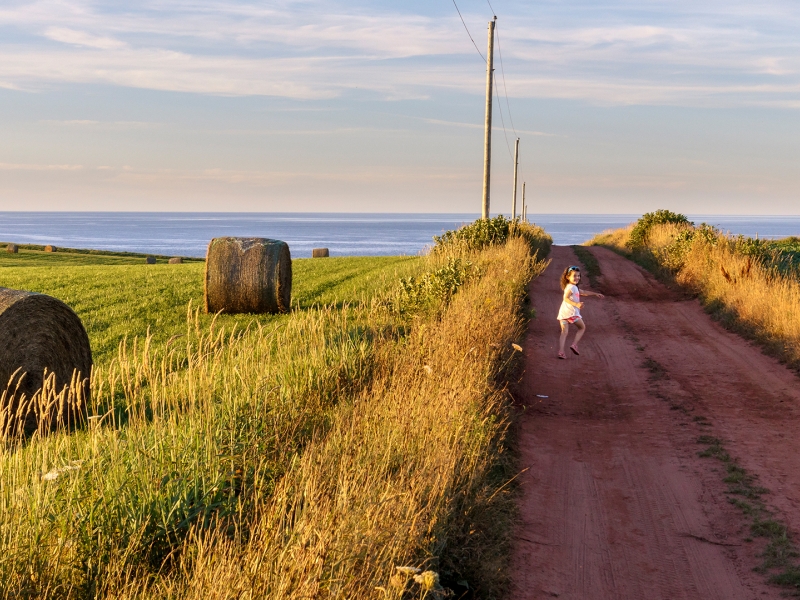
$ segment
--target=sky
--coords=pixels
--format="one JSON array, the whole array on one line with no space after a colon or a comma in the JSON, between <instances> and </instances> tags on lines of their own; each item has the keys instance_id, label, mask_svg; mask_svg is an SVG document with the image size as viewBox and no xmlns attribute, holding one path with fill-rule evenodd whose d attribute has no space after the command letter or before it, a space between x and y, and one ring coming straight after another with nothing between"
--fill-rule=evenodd
<instances>
[{"instance_id":1,"label":"sky","mask_svg":"<svg viewBox=\"0 0 800 600\"><path fill-rule=\"evenodd\" d=\"M491 208L494 214L511 212L514 138L520 137L520 187L525 180L529 213L640 213L662 207L694 214L800 214L800 4L795 1L638 0L568 1L457 0L468 34L451 0L222 2L193 0L167 1L1 0L0 5L0 210L480 212L482 183L485 62L488 20L497 15Z\"/></svg>"}]
</instances>

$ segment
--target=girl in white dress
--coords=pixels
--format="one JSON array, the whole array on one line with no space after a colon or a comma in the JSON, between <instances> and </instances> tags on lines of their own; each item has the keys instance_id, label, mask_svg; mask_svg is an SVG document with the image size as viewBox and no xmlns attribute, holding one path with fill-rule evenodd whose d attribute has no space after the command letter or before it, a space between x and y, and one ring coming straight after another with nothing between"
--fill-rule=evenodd
<instances>
[{"instance_id":1,"label":"girl in white dress","mask_svg":"<svg viewBox=\"0 0 800 600\"><path fill-rule=\"evenodd\" d=\"M561 326L561 332L558 359L566 359L565 350L565 345L569 330L569 325L574 324L578 330L570 349L575 355L579 355L578 343L585 333L586 328L579 310L583 305L580 299L581 293L578 286L581 279L580 267L570 265L563 273L560 281L563 291L563 300L557 318ZM583 291L584 296L592 296L603 298L602 294L589 291Z\"/></svg>"}]
</instances>

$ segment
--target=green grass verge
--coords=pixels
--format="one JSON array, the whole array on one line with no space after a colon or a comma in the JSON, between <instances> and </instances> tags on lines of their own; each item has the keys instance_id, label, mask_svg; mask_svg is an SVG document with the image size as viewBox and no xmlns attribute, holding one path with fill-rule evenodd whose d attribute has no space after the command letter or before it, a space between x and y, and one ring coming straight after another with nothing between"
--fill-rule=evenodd
<instances>
[{"instance_id":1,"label":"green grass verge","mask_svg":"<svg viewBox=\"0 0 800 600\"><path fill-rule=\"evenodd\" d=\"M592 286L596 285L597 279L601 274L599 263L592 253L584 246L573 245L572 248L579 260L583 265L586 273Z\"/></svg>"},{"instance_id":2,"label":"green grass verge","mask_svg":"<svg viewBox=\"0 0 800 600\"><path fill-rule=\"evenodd\" d=\"M185 333L187 307L201 308L203 304L203 261L174 265L145 265L137 257L48 253L29 251L9 255L0 251L0 264L15 264L0 270L0 286L48 294L61 300L73 308L82 320L90 337L95 363L102 364L116 354L120 342L124 339L145 336L149 330L155 343L164 342L172 336ZM293 305L296 310L306 310L316 305L334 305L338 307L367 298L397 283L398 278L414 274L420 263L419 257L358 257L315 259L298 259L293 261ZM217 323L244 326L252 322L264 324L285 320L287 315L220 315ZM203 316L203 322L210 322L211 316Z\"/></svg>"},{"instance_id":3,"label":"green grass verge","mask_svg":"<svg viewBox=\"0 0 800 600\"><path fill-rule=\"evenodd\" d=\"M702 458L714 458L722 462L725 468L724 482L728 485L728 502L740 510L744 518L750 521L749 536L744 540L750 542L755 537L766 539L766 545L760 556L762 562L755 570L769 576L769 581L787 588L794 588L795 593L800 587L800 567L796 562L800 554L785 525L777 519L762 500L762 496L769 493L767 489L758 485L757 478L738 464L725 449L720 439L709 435L701 435L697 440L698 444L706 445L706 449L697 453Z\"/></svg>"}]
</instances>

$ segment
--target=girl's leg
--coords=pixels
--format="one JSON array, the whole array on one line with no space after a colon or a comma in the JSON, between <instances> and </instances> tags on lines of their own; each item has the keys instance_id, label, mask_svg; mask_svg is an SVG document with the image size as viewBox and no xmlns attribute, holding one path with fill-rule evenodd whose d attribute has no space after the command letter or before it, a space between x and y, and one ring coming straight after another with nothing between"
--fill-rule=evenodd
<instances>
[{"instance_id":1,"label":"girl's leg","mask_svg":"<svg viewBox=\"0 0 800 600\"><path fill-rule=\"evenodd\" d=\"M574 324L578 329L574 340L573 345L577 348L578 343L583 336L586 330L586 326L582 319L578 319Z\"/></svg>"},{"instance_id":2,"label":"girl's leg","mask_svg":"<svg viewBox=\"0 0 800 600\"><path fill-rule=\"evenodd\" d=\"M560 321L561 328L561 332L559 346L559 351L562 355L565 350L565 345L567 337L569 330L569 324L565 321Z\"/></svg>"}]
</instances>

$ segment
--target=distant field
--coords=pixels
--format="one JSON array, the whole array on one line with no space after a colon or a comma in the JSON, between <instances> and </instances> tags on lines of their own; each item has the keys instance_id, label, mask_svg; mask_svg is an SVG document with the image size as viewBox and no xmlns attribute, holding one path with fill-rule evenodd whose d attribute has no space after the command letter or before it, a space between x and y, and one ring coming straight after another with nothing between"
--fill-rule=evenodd
<instances>
[{"instance_id":1,"label":"distant field","mask_svg":"<svg viewBox=\"0 0 800 600\"><path fill-rule=\"evenodd\" d=\"M142 264L147 256L152 256L156 258L157 263L167 263L171 256L155 255L140 253L82 249L58 248L56 252L50 253L44 251L44 245L18 244L19 252L14 254L6 252L7 243L0 241L0 267L5 267L21 265L30 266L51 266L55 264L66 265L70 264L75 265L101 265ZM183 257L186 262L203 262L203 259Z\"/></svg>"},{"instance_id":2,"label":"distant field","mask_svg":"<svg viewBox=\"0 0 800 600\"><path fill-rule=\"evenodd\" d=\"M9 254L0 249L0 286L43 293L59 298L73 308L81 318L89 334L96 363L103 363L115 354L121 339L147 335L148 328L157 343L185 330L187 307L203 308L203 261L197 260L177 265L160 264L145 265L141 256L118 253L85 254L76 252L45 253L41 251L21 249L18 254ZM293 304L300 310L323 304L341 305L370 296L397 282L397 278L413 273L421 260L416 257L353 257L349 258L299 259L293 261ZM270 322L287 317L266 315L220 316L218 322L245 325L251 321Z\"/></svg>"}]
</instances>

